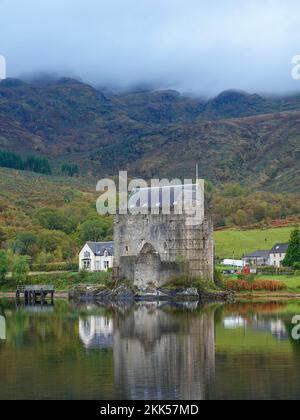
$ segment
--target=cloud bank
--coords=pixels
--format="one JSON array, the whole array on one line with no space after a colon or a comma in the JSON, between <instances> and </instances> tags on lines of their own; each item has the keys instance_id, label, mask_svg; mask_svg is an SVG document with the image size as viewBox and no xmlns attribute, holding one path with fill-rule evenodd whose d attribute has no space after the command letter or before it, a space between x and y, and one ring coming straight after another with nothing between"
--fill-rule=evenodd
<instances>
[{"instance_id":1,"label":"cloud bank","mask_svg":"<svg viewBox=\"0 0 300 420\"><path fill-rule=\"evenodd\" d=\"M1 0L0 19L0 55L6 56L8 76L14 77L41 72L77 77L96 85L107 85L125 89L141 84L211 95L230 88L242 89L253 92L271 92L278 93L300 89L300 81L293 80L291 76L293 55L300 54L300 10L298 0L248 0L213 0L207 1L195 0Z\"/></svg>"}]
</instances>

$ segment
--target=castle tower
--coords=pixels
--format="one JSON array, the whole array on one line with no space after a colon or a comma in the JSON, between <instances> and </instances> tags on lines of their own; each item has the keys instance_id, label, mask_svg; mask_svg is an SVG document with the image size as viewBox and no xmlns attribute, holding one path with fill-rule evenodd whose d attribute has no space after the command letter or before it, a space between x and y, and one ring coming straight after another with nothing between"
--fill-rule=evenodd
<instances>
[{"instance_id":1,"label":"castle tower","mask_svg":"<svg viewBox=\"0 0 300 420\"><path fill-rule=\"evenodd\" d=\"M130 203L135 206L136 211L129 214L117 214L114 219L114 241L115 245L114 272L119 279L126 279L132 281L139 287L144 287L151 283L159 287L184 274L190 279L197 278L208 280L213 280L214 274L214 258L213 225L209 219L204 218L203 203L197 202L195 193L198 185L194 184L187 186L180 185L171 187L171 200L172 206L168 215L163 212L164 206L162 201L163 193L156 191L154 195L159 198L153 201L153 192L151 188L140 190L135 201L135 196L131 197ZM190 196L191 206L200 211L191 219L191 212L186 208L180 213L176 207L179 201L179 192L183 193L187 189ZM156 207L155 211L145 212Z\"/></svg>"}]
</instances>

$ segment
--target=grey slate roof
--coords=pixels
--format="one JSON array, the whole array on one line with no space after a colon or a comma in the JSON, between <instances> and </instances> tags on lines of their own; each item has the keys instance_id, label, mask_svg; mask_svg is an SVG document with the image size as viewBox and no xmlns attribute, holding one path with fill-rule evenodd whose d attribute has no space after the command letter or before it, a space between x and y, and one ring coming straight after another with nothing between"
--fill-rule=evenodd
<instances>
[{"instance_id":1,"label":"grey slate roof","mask_svg":"<svg viewBox=\"0 0 300 420\"><path fill-rule=\"evenodd\" d=\"M87 244L90 248L96 257L97 256L103 256L106 250L108 253L108 255L113 256L114 254L114 243L112 242L87 242Z\"/></svg>"},{"instance_id":2,"label":"grey slate roof","mask_svg":"<svg viewBox=\"0 0 300 420\"><path fill-rule=\"evenodd\" d=\"M166 205L170 204L171 207L176 205L181 200L190 200L195 203L198 198L197 195L197 188L201 188L196 184L191 184L189 185L171 185L163 187L151 188L143 188L132 191L128 201L128 208L149 208L147 209L161 208Z\"/></svg>"},{"instance_id":3,"label":"grey slate roof","mask_svg":"<svg viewBox=\"0 0 300 420\"><path fill-rule=\"evenodd\" d=\"M252 253L245 255L244 258L262 258L266 259L269 258L270 252L271 251L259 250Z\"/></svg>"},{"instance_id":4,"label":"grey slate roof","mask_svg":"<svg viewBox=\"0 0 300 420\"><path fill-rule=\"evenodd\" d=\"M272 254L282 254L287 252L289 245L290 244L286 243L284 244L276 244L272 249L270 252Z\"/></svg>"}]
</instances>

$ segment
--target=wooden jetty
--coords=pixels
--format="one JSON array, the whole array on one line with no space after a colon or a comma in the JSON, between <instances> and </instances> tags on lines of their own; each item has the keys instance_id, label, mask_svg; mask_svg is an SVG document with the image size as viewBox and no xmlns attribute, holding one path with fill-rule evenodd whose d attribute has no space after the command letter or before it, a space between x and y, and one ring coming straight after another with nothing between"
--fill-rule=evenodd
<instances>
[{"instance_id":1,"label":"wooden jetty","mask_svg":"<svg viewBox=\"0 0 300 420\"><path fill-rule=\"evenodd\" d=\"M23 296L25 300L25 301L30 302L39 302L37 301L44 302L47 298L48 296L50 296L52 302L53 301L55 290L54 291L54 286L50 285L28 285L24 286L18 286L16 292L16 299L18 300Z\"/></svg>"}]
</instances>

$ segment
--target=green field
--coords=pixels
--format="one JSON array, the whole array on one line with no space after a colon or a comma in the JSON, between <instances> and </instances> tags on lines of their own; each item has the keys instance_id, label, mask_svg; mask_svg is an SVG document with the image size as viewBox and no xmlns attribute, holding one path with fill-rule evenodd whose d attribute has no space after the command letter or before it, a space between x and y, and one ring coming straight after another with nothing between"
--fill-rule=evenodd
<instances>
[{"instance_id":1,"label":"green field","mask_svg":"<svg viewBox=\"0 0 300 420\"><path fill-rule=\"evenodd\" d=\"M286 228L267 229L242 231L240 230L231 230L215 231L215 247L216 257L224 259L225 258L234 258L239 259L244 255L259 250L269 250L277 243L284 243L289 241L290 234L293 227L284 227Z\"/></svg>"},{"instance_id":2,"label":"green field","mask_svg":"<svg viewBox=\"0 0 300 420\"><path fill-rule=\"evenodd\" d=\"M271 280L277 280L283 282L288 287L287 291L291 293L295 293L300 294L300 275L288 276L281 275L273 276L265 275L262 275L258 276L258 279Z\"/></svg>"}]
</instances>

